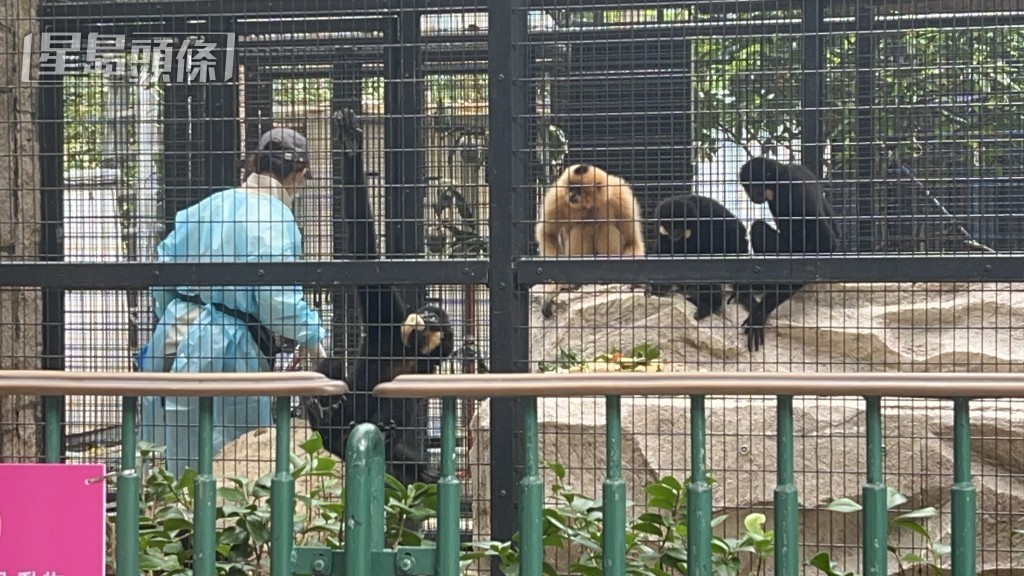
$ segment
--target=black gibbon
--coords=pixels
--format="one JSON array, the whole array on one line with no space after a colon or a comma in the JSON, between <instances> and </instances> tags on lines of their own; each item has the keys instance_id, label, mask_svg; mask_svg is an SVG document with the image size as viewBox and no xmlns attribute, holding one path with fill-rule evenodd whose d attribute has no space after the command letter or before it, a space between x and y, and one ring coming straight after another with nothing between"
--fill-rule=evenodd
<instances>
[{"instance_id":1,"label":"black gibbon","mask_svg":"<svg viewBox=\"0 0 1024 576\"><path fill-rule=\"evenodd\" d=\"M593 165L580 164L567 167L545 193L540 218L535 227L535 238L539 245L539 254L544 257L567 256L622 256L643 257L645 253L641 211L630 186L625 180ZM542 313L545 318L552 316L554 297L569 286L556 285L544 291Z\"/></svg>"},{"instance_id":2,"label":"black gibbon","mask_svg":"<svg viewBox=\"0 0 1024 576\"><path fill-rule=\"evenodd\" d=\"M369 422L378 425L384 434L389 473L406 485L416 481L436 482L438 474L417 442L424 399L392 399L376 398L371 394L377 384L389 381L401 374L434 372L454 351L454 337L448 314L439 306L427 305L415 309L404 302L396 289L388 285L367 285L357 287L357 299L366 333L350 371L342 358L332 357L320 362L317 371L333 379L344 380L351 391L346 397L305 398L305 411L310 428L321 433L325 449L343 460L348 434L356 423ZM334 114L349 169L346 173L347 196L344 200L348 219L352 223L349 241L354 258L378 258L375 229L365 178L361 134L351 110Z\"/></svg>"},{"instance_id":3,"label":"black gibbon","mask_svg":"<svg viewBox=\"0 0 1024 576\"><path fill-rule=\"evenodd\" d=\"M750 160L742 166L739 175L740 183L751 201L758 204L767 202L775 221L777 230L773 229L763 220L755 220L750 227L750 241L755 254L830 254L837 248L840 236L834 221L834 213L816 176L807 168L798 164L784 164L772 159L758 157ZM804 284L774 284L762 286L749 286L748 290L764 292L760 302L748 295L750 314L743 324L748 341L748 350L757 351L764 342L764 326L769 315L780 305L792 297Z\"/></svg>"},{"instance_id":4,"label":"black gibbon","mask_svg":"<svg viewBox=\"0 0 1024 576\"><path fill-rule=\"evenodd\" d=\"M724 206L712 198L690 193L672 196L660 202L654 211L658 228L658 239L655 249L658 255L689 254L709 255L714 254L748 254L747 229L743 222ZM698 321L721 310L723 302L724 286L720 284L699 284L680 286L686 298L698 307L693 318ZM675 286L652 284L651 293L657 295L671 291Z\"/></svg>"}]
</instances>

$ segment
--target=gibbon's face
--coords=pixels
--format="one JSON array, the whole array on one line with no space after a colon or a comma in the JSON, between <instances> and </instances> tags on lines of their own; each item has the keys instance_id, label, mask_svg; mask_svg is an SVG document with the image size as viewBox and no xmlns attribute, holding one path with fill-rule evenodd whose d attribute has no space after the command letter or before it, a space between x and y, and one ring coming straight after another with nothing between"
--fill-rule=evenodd
<instances>
[{"instance_id":1,"label":"gibbon's face","mask_svg":"<svg viewBox=\"0 0 1024 576\"><path fill-rule=\"evenodd\" d=\"M448 317L442 310L426 307L418 312L408 315L401 328L401 336L403 343L407 348L415 346L420 354L430 354L441 345L445 335L443 327L449 323Z\"/></svg>"},{"instance_id":2,"label":"gibbon's face","mask_svg":"<svg viewBox=\"0 0 1024 576\"><path fill-rule=\"evenodd\" d=\"M567 191L567 201L571 207L589 209L596 204L597 187L601 184L598 180L599 175L594 167L584 164L574 166L567 170L565 180Z\"/></svg>"},{"instance_id":3,"label":"gibbon's face","mask_svg":"<svg viewBox=\"0 0 1024 576\"><path fill-rule=\"evenodd\" d=\"M778 173L773 163L759 158L755 158L746 163L740 170L739 181L750 200L756 204L762 204L767 201L773 200L775 196L775 188L770 182L778 182Z\"/></svg>"},{"instance_id":4,"label":"gibbon's face","mask_svg":"<svg viewBox=\"0 0 1024 576\"><path fill-rule=\"evenodd\" d=\"M754 204L762 204L765 202L774 198L774 189L762 183L758 184L748 184L744 183L743 187L747 195Z\"/></svg>"},{"instance_id":5,"label":"gibbon's face","mask_svg":"<svg viewBox=\"0 0 1024 576\"><path fill-rule=\"evenodd\" d=\"M693 232L689 223L691 208L690 204L680 199L674 199L659 205L658 213L659 235L673 241L689 239Z\"/></svg>"}]
</instances>

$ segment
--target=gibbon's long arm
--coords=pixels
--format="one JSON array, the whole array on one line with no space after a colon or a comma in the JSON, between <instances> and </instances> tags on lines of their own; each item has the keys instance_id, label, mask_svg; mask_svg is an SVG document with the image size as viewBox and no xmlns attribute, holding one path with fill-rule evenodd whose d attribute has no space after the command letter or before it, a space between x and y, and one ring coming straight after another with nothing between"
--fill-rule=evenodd
<instances>
[{"instance_id":1,"label":"gibbon's long arm","mask_svg":"<svg viewBox=\"0 0 1024 576\"><path fill-rule=\"evenodd\" d=\"M436 306L426 305L413 313L393 287L379 284L357 286L357 297L360 318L366 330L353 366L347 368L339 358L327 358L317 370L331 378L346 380L351 392L346 397L328 397L304 402L311 429L321 432L325 449L343 460L348 427L358 422L370 422L380 426L386 437L385 450L390 472L406 485L415 480L430 481L435 476L426 457L417 446L417 418L423 402L417 399L378 399L370 393L378 383L389 381L401 373L433 372L454 351L454 338L447 312ZM335 115L346 167L344 209L350 232L348 244L353 259L379 259L372 211L365 179L360 130L355 125L353 112L348 110Z\"/></svg>"}]
</instances>

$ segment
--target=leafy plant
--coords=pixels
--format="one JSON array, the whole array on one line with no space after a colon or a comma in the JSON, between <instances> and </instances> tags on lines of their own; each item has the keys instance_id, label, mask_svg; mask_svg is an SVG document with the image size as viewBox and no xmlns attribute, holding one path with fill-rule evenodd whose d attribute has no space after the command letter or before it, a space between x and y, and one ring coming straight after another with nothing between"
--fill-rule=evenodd
<instances>
[{"instance_id":1,"label":"leafy plant","mask_svg":"<svg viewBox=\"0 0 1024 576\"><path fill-rule=\"evenodd\" d=\"M645 487L647 511L629 520L625 529L626 573L637 576L667 576L687 571L687 482L682 482L671 476L666 476ZM587 576L600 576L603 572L603 512L601 500L580 493L565 483L566 468L557 463L548 463L547 467L554 473L556 480L551 489L554 502L543 510L543 542L546 549L572 553L569 571ZM716 576L738 576L745 556L756 558L756 574L763 574L773 553L774 533L763 529L764 514L754 513L745 517L743 530L734 538L712 537L712 573ZM466 558L497 556L504 575L515 576L519 574L519 557L512 543L481 542L473 544L479 551L466 554ZM544 574L550 576L557 574L555 567L549 562L544 563ZM712 528L727 519L727 514L712 519ZM519 542L517 532L511 542ZM713 485L714 479L709 476L707 481Z\"/></svg>"},{"instance_id":2,"label":"leafy plant","mask_svg":"<svg viewBox=\"0 0 1024 576\"><path fill-rule=\"evenodd\" d=\"M559 347L557 359L553 362L540 362L537 369L541 372L596 372L619 371L662 371L661 354L660 350L655 346L645 343L634 347L627 355L614 349L610 352L599 354L589 361L580 354L568 348Z\"/></svg>"},{"instance_id":3,"label":"leafy plant","mask_svg":"<svg viewBox=\"0 0 1024 576\"><path fill-rule=\"evenodd\" d=\"M950 546L934 539L923 522L937 516L939 512L931 506L891 516L888 522L888 531L890 538L886 549L896 558L901 573L908 567L919 565L930 569L938 576L943 574L940 563L942 557L950 554ZM901 552L892 539L892 535L898 531L907 531L925 538L928 559L916 552ZM828 576L857 576L852 572L841 572L827 553L821 552L806 563ZM826 509L842 513L859 512L863 509L862 505L848 498L840 498L830 503ZM887 508L890 512L908 501L907 497L891 487L887 487Z\"/></svg>"},{"instance_id":4,"label":"leafy plant","mask_svg":"<svg viewBox=\"0 0 1024 576\"><path fill-rule=\"evenodd\" d=\"M195 502L193 486L197 473L189 467L178 479L161 467L154 467L145 477L141 491L139 533L140 569L144 574L155 576L173 576L190 574L192 570ZM270 518L270 490L273 472L254 480L242 477L227 477L217 489L219 503L217 507L216 566L218 576L256 576L269 573ZM338 462L321 451L323 444L319 434L315 434L300 446L302 454L291 454L291 474L297 486L304 487L296 496L298 505L294 520L295 528L294 537L296 546L318 545L333 549L340 549L343 539L344 493ZM386 542L388 546L419 546L427 542L418 527L423 521L436 515L437 506L436 485L419 483L404 486L393 477L385 476ZM140 442L139 460L150 464L162 451L162 447ZM113 543L117 520L116 510L108 514L108 540ZM116 552L112 545L108 551L108 574L113 574L113 561Z\"/></svg>"}]
</instances>

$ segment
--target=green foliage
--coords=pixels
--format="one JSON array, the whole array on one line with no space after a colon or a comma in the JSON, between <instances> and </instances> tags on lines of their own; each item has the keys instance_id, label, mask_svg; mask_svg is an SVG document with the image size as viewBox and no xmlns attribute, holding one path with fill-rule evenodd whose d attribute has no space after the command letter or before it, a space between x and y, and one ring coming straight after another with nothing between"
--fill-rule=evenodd
<instances>
[{"instance_id":1,"label":"green foliage","mask_svg":"<svg viewBox=\"0 0 1024 576\"><path fill-rule=\"evenodd\" d=\"M141 570L147 576L177 576L191 573L195 502L192 486L197 473L189 468L178 480L159 467L145 477L141 501L140 532ZM630 516L625 527L626 573L635 576L665 576L687 572L688 502L689 477L681 482L673 476L665 476L644 487L646 498L642 512ZM217 576L265 575L269 567L271 474L255 480L232 477L218 489ZM603 512L601 500L577 491L566 482L566 467L554 462L545 464L556 478L550 488L551 501L543 510L543 541L546 552L569 554L571 571L587 576L599 576L603 569ZM296 512L294 540L297 546L322 546L333 550L343 547L344 491L335 459L323 455L321 438L316 434L300 446L302 454L292 454L292 476L300 490L297 499L303 506ZM766 528L765 514L749 513L735 535L711 536L712 572L714 576L762 575L774 556L775 532ZM385 477L386 546L434 546L414 526L436 516L438 507L436 485L417 483L405 487L392 476ZM948 547L933 540L922 522L938 514L933 507L893 514L889 522L890 535L904 529L925 538L931 562L912 552L902 554L891 539L888 548L904 566L924 565L939 574L938 559L949 553ZM504 574L519 576L518 532L508 542L480 541L463 544L460 561L464 567L483 558L496 557ZM816 554L806 563L828 576L858 576L852 572L842 572L826 553ZM828 510L845 513L861 511L859 503L843 498L829 504ZM907 498L890 487L887 504L891 511L905 503ZM151 461L161 448L144 443L139 451L143 461ZM108 523L109 541L114 542L117 515L111 512ZM711 520L712 528L722 525L729 515L718 515ZM544 563L544 575L555 576L554 564ZM113 566L114 549L108 551L108 565ZM747 560L751 572L740 572ZM706 482L713 487L715 479L709 475Z\"/></svg>"},{"instance_id":2,"label":"green foliage","mask_svg":"<svg viewBox=\"0 0 1024 576\"><path fill-rule=\"evenodd\" d=\"M108 86L105 75L97 73L79 75L70 75L64 79L64 161L66 169L93 169L100 167L101 155L101 147L105 126L104 108Z\"/></svg>"},{"instance_id":3,"label":"green foliage","mask_svg":"<svg viewBox=\"0 0 1024 576\"><path fill-rule=\"evenodd\" d=\"M924 524L925 520L938 516L938 511L933 507L927 507L902 513L893 513L895 509L907 502L907 497L891 487L887 487L887 508L892 514L888 522L888 532L890 539L886 548L897 559L900 574L904 572L905 567L920 566L929 569L937 576L941 576L943 572L940 563L942 557L950 554L950 547L934 539ZM893 543L892 536L900 531L910 532L923 538L929 560L916 551L903 552ZM828 576L858 576L853 572L841 571L827 553L821 552L806 563ZM830 503L825 509L841 513L857 513L863 510L862 505L848 498L839 498Z\"/></svg>"},{"instance_id":4,"label":"green foliage","mask_svg":"<svg viewBox=\"0 0 1024 576\"><path fill-rule=\"evenodd\" d=\"M582 354L565 347L559 347L555 361L541 361L538 365L538 372L585 372L608 371L661 371L662 367L660 349L650 344L645 343L635 346L627 355L616 349L610 352L597 355L591 360L586 359Z\"/></svg>"},{"instance_id":5,"label":"green foliage","mask_svg":"<svg viewBox=\"0 0 1024 576\"><path fill-rule=\"evenodd\" d=\"M139 537L140 569L148 576L174 576L191 574L194 528L195 499L193 486L197 472L188 468L178 480L162 467L155 467L144 479L141 495L140 531ZM245 576L268 573L270 537L270 490L273 473L259 478L228 477L225 484L218 487L216 562L218 576ZM301 445L302 454L291 454L291 474L298 488L294 539L296 546L323 546L334 549L340 548L343 540L344 492L338 462L325 454L319 433ZM411 524L436 516L437 504L436 485L417 483L405 487L392 476L385 477L386 541L388 546L401 545L418 546L426 543L422 533L411 528ZM139 455L143 462L151 461L163 448L142 442ZM117 520L116 510L108 514L108 540L113 543ZM113 565L115 551L112 546L108 551L108 567Z\"/></svg>"},{"instance_id":6,"label":"green foliage","mask_svg":"<svg viewBox=\"0 0 1024 576\"><path fill-rule=\"evenodd\" d=\"M687 490L689 479L682 483L672 476L665 476L645 487L647 511L629 519L625 529L626 557L626 573L635 576L665 576L687 572ZM569 552L573 560L568 568L571 572L591 576L603 574L603 514L601 501L576 491L565 483L565 468L557 463L548 463L547 467L555 474L556 481L551 488L554 503L543 510L543 541L546 550ZM717 576L739 576L744 557L754 558L759 574L773 554L774 532L764 530L765 515L753 512L745 517L743 527L737 536L730 538L712 536L712 575ZM497 556L503 573L512 576L519 574L518 554L509 543L484 542L474 544L481 550L466 557ZM545 562L544 575L556 575L555 565ZM720 515L712 519L712 526L719 526L729 515ZM714 479L709 476L707 482L714 485ZM519 541L516 533L512 542Z\"/></svg>"}]
</instances>

